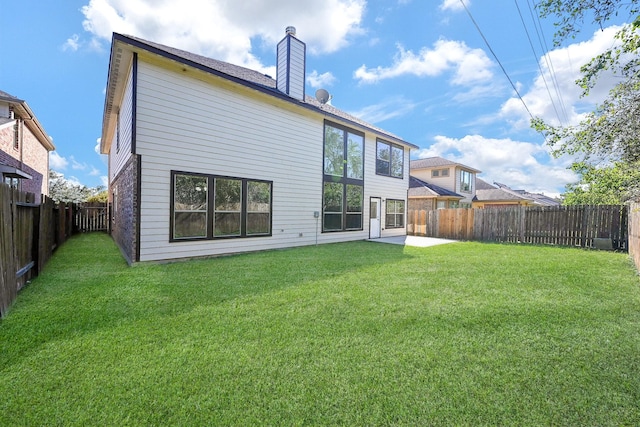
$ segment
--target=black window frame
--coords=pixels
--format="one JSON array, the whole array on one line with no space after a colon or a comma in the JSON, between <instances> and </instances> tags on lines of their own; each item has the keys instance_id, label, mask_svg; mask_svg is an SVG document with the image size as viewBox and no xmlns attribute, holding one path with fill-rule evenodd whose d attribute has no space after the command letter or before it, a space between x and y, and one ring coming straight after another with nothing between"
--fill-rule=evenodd
<instances>
[{"instance_id":1,"label":"black window frame","mask_svg":"<svg viewBox=\"0 0 640 427\"><path fill-rule=\"evenodd\" d=\"M386 176L398 179L404 179L404 147L400 145L389 142L378 138L376 141L376 175ZM394 149L399 149L401 152L401 170L399 175L391 173L393 172L394 155ZM389 160L387 161L378 157L379 149L380 145L384 145L388 146L389 150ZM382 162L388 163L386 168L381 168ZM386 173L385 170L389 170Z\"/></svg>"},{"instance_id":2,"label":"black window frame","mask_svg":"<svg viewBox=\"0 0 640 427\"><path fill-rule=\"evenodd\" d=\"M322 233L360 231L364 230L364 187L365 165L365 135L364 133L331 121L325 121L323 129L323 160L322 169L323 173L322 196L322 222L321 227ZM330 173L326 173L328 169L332 171L337 170L334 164L332 168L327 168L327 160L326 156L327 142L327 126L342 131L342 138L343 154L342 159L344 166L341 171L341 175ZM362 138L361 151L361 163L360 165L362 178L354 178L351 173L348 151L350 134ZM341 204L339 212L336 210L328 211L325 196L327 186L340 187L341 193ZM350 210L349 197L349 189L355 187L360 187L360 211ZM329 216L335 218L340 214L340 221L328 221ZM333 224L333 227L327 228L328 224ZM355 227L352 225L357 223L359 226ZM359 215L359 224L357 220Z\"/></svg>"},{"instance_id":3,"label":"black window frame","mask_svg":"<svg viewBox=\"0 0 640 427\"><path fill-rule=\"evenodd\" d=\"M385 228L388 229L405 228L406 201L401 199L387 199L385 202ZM402 206L402 212L398 213L395 209L391 213L389 207L390 203L394 203L394 206L401 202ZM389 221L389 218L392 214L395 219L394 221ZM401 224L398 226L398 218L402 219L401 220Z\"/></svg>"},{"instance_id":4,"label":"black window frame","mask_svg":"<svg viewBox=\"0 0 640 427\"><path fill-rule=\"evenodd\" d=\"M170 196L170 209L169 242L175 242L234 239L241 238L268 237L272 236L273 228L273 181L258 179L237 177L172 170L171 173ZM207 184L206 223L206 232L204 236L175 237L175 184L177 175L182 175L202 177L206 179ZM220 179L237 180L241 182L240 234L215 236L215 216L216 212L215 207L215 197L216 193L215 186L216 179ZM248 210L248 193L247 189L250 182L265 183L269 185L269 207L268 232L262 233L247 233L248 216L256 212Z\"/></svg>"}]
</instances>

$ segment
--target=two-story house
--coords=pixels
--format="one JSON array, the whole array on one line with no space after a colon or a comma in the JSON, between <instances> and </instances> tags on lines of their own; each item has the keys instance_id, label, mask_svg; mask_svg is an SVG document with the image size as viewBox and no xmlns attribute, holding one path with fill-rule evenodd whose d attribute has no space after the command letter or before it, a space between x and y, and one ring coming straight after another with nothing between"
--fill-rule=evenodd
<instances>
[{"instance_id":1,"label":"two-story house","mask_svg":"<svg viewBox=\"0 0 640 427\"><path fill-rule=\"evenodd\" d=\"M113 34L102 131L101 152L108 155L110 199L113 207L112 236L129 263L196 257L363 239L406 234L406 212L410 151L415 145L327 104L325 96L311 97L305 93L306 46L290 26L277 47L277 74L275 79L255 71L135 37Z\"/></svg>"},{"instance_id":2,"label":"two-story house","mask_svg":"<svg viewBox=\"0 0 640 427\"><path fill-rule=\"evenodd\" d=\"M35 115L26 102L1 90L0 93L0 176L3 182L23 191L38 194L48 195L49 185L49 153L55 149L54 145Z\"/></svg>"},{"instance_id":3,"label":"two-story house","mask_svg":"<svg viewBox=\"0 0 640 427\"><path fill-rule=\"evenodd\" d=\"M410 162L412 180L408 195L413 209L424 210L465 207L471 207L476 193L476 175L482 171L441 157L431 157Z\"/></svg>"}]
</instances>

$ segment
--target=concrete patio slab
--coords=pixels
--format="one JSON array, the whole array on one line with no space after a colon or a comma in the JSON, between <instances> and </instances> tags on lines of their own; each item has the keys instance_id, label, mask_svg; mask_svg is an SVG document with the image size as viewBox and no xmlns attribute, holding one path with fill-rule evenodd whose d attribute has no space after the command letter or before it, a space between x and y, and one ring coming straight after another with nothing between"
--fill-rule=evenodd
<instances>
[{"instance_id":1,"label":"concrete patio slab","mask_svg":"<svg viewBox=\"0 0 640 427\"><path fill-rule=\"evenodd\" d=\"M444 244L457 242L456 240L452 240L437 238L430 237L412 236L396 236L392 237L386 237L374 239L367 239L372 242L395 244L408 246L423 247L427 247Z\"/></svg>"}]
</instances>

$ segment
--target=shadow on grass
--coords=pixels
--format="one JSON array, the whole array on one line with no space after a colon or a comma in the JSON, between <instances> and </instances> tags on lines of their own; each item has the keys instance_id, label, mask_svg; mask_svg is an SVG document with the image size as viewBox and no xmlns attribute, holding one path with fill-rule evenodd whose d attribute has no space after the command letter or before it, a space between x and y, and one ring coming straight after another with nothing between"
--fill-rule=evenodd
<instances>
[{"instance_id":1,"label":"shadow on grass","mask_svg":"<svg viewBox=\"0 0 640 427\"><path fill-rule=\"evenodd\" d=\"M107 234L94 233L75 236L58 249L42 273L30 286L23 290L6 318L0 322L0 366L6 367L54 341L70 339L104 330L160 323L170 318L183 315L202 307L226 304L236 299L258 297L263 294L306 285L329 283L351 273L401 261L412 256L404 253L403 246L381 244L362 241L302 247L162 264L141 264L131 267L126 264L113 240Z\"/></svg>"}]
</instances>

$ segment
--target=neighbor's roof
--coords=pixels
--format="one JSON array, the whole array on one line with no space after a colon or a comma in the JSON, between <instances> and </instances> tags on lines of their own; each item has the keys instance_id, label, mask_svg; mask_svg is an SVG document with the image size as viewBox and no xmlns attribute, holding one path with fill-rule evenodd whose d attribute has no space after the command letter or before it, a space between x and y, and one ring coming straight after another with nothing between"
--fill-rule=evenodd
<instances>
[{"instance_id":1,"label":"neighbor's roof","mask_svg":"<svg viewBox=\"0 0 640 427\"><path fill-rule=\"evenodd\" d=\"M115 100L115 85L111 80L117 80L120 72L119 67L122 63L122 44L137 48L229 80L296 104L304 108L320 112L328 117L345 121L357 126L374 132L385 138L414 148L418 147L389 132L377 127L332 106L318 102L314 97L306 96L304 102L299 101L279 91L276 87L276 80L269 76L253 70L186 51L128 35L113 33L112 47L103 121L103 144L108 142L104 140L106 126L109 116L114 114L113 107Z\"/></svg>"},{"instance_id":2,"label":"neighbor's roof","mask_svg":"<svg viewBox=\"0 0 640 427\"><path fill-rule=\"evenodd\" d=\"M540 193L532 193L525 190L514 190L505 184L494 182L495 185L501 189L507 190L513 192L533 201L535 205L546 206L558 206L562 203L557 199L550 197Z\"/></svg>"},{"instance_id":3,"label":"neighbor's roof","mask_svg":"<svg viewBox=\"0 0 640 427\"><path fill-rule=\"evenodd\" d=\"M410 175L408 195L411 197L443 197L456 198L463 199L464 197L454 192L433 184L424 181Z\"/></svg>"},{"instance_id":4,"label":"neighbor's roof","mask_svg":"<svg viewBox=\"0 0 640 427\"><path fill-rule=\"evenodd\" d=\"M481 179L476 177L476 191L479 190L486 190L491 189L495 189L498 188Z\"/></svg>"},{"instance_id":5,"label":"neighbor's roof","mask_svg":"<svg viewBox=\"0 0 640 427\"><path fill-rule=\"evenodd\" d=\"M26 102L4 91L0 90L0 101L9 103L12 107L16 116L23 119L25 124L36 137L43 147L50 151L56 150L50 138Z\"/></svg>"},{"instance_id":6,"label":"neighbor's roof","mask_svg":"<svg viewBox=\"0 0 640 427\"><path fill-rule=\"evenodd\" d=\"M483 190L476 189L476 194L473 201L486 202L509 201L533 201L529 198L521 195L513 191L502 188L496 188L492 189L481 189Z\"/></svg>"},{"instance_id":7,"label":"neighbor's roof","mask_svg":"<svg viewBox=\"0 0 640 427\"><path fill-rule=\"evenodd\" d=\"M441 157L436 156L417 160L412 160L410 164L411 169L427 169L437 167L451 166L458 167L477 173L480 173L481 171L463 164L452 161Z\"/></svg>"}]
</instances>

